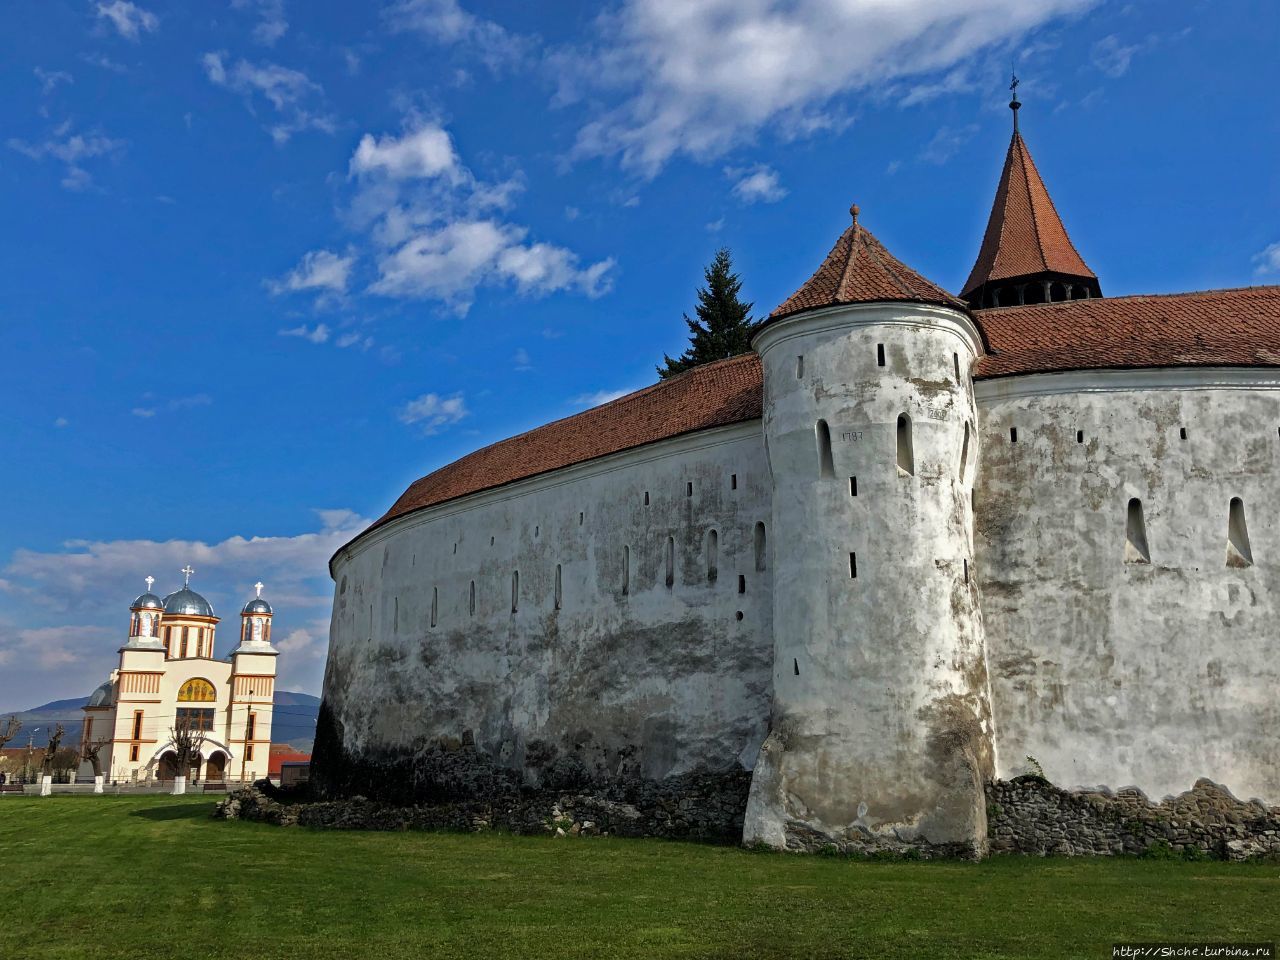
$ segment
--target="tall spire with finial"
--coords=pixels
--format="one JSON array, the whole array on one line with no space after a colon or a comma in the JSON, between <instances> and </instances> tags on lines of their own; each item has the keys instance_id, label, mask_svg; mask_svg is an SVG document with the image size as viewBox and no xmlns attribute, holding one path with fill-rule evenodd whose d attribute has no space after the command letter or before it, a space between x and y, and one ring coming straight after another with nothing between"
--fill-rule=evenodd
<instances>
[{"instance_id":1,"label":"tall spire with finial","mask_svg":"<svg viewBox=\"0 0 1280 960\"><path fill-rule=\"evenodd\" d=\"M1018 128L1020 104L1016 91L1021 83L1014 72L1010 83L1013 132L984 236L976 261L960 295L974 308L1031 304L1101 296L1099 281L1073 245Z\"/></svg>"},{"instance_id":2,"label":"tall spire with finial","mask_svg":"<svg viewBox=\"0 0 1280 960\"><path fill-rule=\"evenodd\" d=\"M1013 127L1015 134L1019 132L1018 116L1018 112L1022 104L1018 99L1016 90L1020 83L1016 75L1016 71L1011 71L1011 85L1010 83L1011 98L1009 105L1013 115Z\"/></svg>"}]
</instances>

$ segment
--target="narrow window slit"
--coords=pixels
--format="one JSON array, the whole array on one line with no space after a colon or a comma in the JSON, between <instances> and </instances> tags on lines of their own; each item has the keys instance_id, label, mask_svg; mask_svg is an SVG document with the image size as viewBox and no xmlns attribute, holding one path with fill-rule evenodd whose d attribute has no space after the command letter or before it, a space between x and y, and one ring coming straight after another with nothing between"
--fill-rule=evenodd
<instances>
[{"instance_id":1,"label":"narrow window slit","mask_svg":"<svg viewBox=\"0 0 1280 960\"><path fill-rule=\"evenodd\" d=\"M857 569L856 552L849 552L849 563L850 579L857 579Z\"/></svg>"},{"instance_id":2,"label":"narrow window slit","mask_svg":"<svg viewBox=\"0 0 1280 960\"><path fill-rule=\"evenodd\" d=\"M557 564L555 569L554 592L554 609L558 611L562 608L562 569L560 564Z\"/></svg>"},{"instance_id":3,"label":"narrow window slit","mask_svg":"<svg viewBox=\"0 0 1280 960\"><path fill-rule=\"evenodd\" d=\"M1084 441L1084 433L1081 429L1076 432L1076 442L1081 445Z\"/></svg>"},{"instance_id":4,"label":"narrow window slit","mask_svg":"<svg viewBox=\"0 0 1280 960\"><path fill-rule=\"evenodd\" d=\"M793 659L793 671L795 676L799 676L798 659Z\"/></svg>"},{"instance_id":5,"label":"narrow window slit","mask_svg":"<svg viewBox=\"0 0 1280 960\"><path fill-rule=\"evenodd\" d=\"M959 384L960 380L960 369L958 353L953 353L953 364L956 383Z\"/></svg>"},{"instance_id":6,"label":"narrow window slit","mask_svg":"<svg viewBox=\"0 0 1280 960\"><path fill-rule=\"evenodd\" d=\"M430 621L430 627L435 628L437 624L438 602L438 587L433 587Z\"/></svg>"},{"instance_id":7,"label":"narrow window slit","mask_svg":"<svg viewBox=\"0 0 1280 960\"><path fill-rule=\"evenodd\" d=\"M629 595L630 556L630 550L629 546L624 545L623 551L622 595Z\"/></svg>"},{"instance_id":8,"label":"narrow window slit","mask_svg":"<svg viewBox=\"0 0 1280 960\"><path fill-rule=\"evenodd\" d=\"M969 583L969 567L968 560L964 558L963 563L963 575L964 583L967 584Z\"/></svg>"},{"instance_id":9,"label":"narrow window slit","mask_svg":"<svg viewBox=\"0 0 1280 960\"><path fill-rule=\"evenodd\" d=\"M896 431L897 465L900 472L904 475L910 476L914 475L914 460L912 436L912 425L910 417L905 414L898 415Z\"/></svg>"},{"instance_id":10,"label":"narrow window slit","mask_svg":"<svg viewBox=\"0 0 1280 960\"><path fill-rule=\"evenodd\" d=\"M687 482L686 489L686 497L693 497L693 483L691 482Z\"/></svg>"},{"instance_id":11,"label":"narrow window slit","mask_svg":"<svg viewBox=\"0 0 1280 960\"><path fill-rule=\"evenodd\" d=\"M1187 431L1185 427L1179 427L1179 439L1185 441L1187 438Z\"/></svg>"},{"instance_id":12,"label":"narrow window slit","mask_svg":"<svg viewBox=\"0 0 1280 960\"><path fill-rule=\"evenodd\" d=\"M1250 542L1246 524L1244 505L1241 498L1237 497L1230 500L1227 558L1227 565L1231 567L1247 567L1253 564Z\"/></svg>"},{"instance_id":13,"label":"narrow window slit","mask_svg":"<svg viewBox=\"0 0 1280 960\"><path fill-rule=\"evenodd\" d=\"M881 367L885 366L885 355L884 344L877 344L877 365Z\"/></svg>"},{"instance_id":14,"label":"narrow window slit","mask_svg":"<svg viewBox=\"0 0 1280 960\"><path fill-rule=\"evenodd\" d=\"M738 485L737 477L736 473L731 475L731 490L736 490Z\"/></svg>"},{"instance_id":15,"label":"narrow window slit","mask_svg":"<svg viewBox=\"0 0 1280 960\"><path fill-rule=\"evenodd\" d=\"M1142 503L1140 499L1133 498L1128 501L1126 527L1125 562L1147 564L1151 563Z\"/></svg>"},{"instance_id":16,"label":"narrow window slit","mask_svg":"<svg viewBox=\"0 0 1280 960\"><path fill-rule=\"evenodd\" d=\"M665 563L665 583L668 589L673 587L674 581L675 550L673 537L668 537L666 546Z\"/></svg>"},{"instance_id":17,"label":"narrow window slit","mask_svg":"<svg viewBox=\"0 0 1280 960\"><path fill-rule=\"evenodd\" d=\"M1017 427L1010 427L1010 443L1016 443L1018 438L1017 435Z\"/></svg>"},{"instance_id":18,"label":"narrow window slit","mask_svg":"<svg viewBox=\"0 0 1280 960\"><path fill-rule=\"evenodd\" d=\"M804 358L802 355L796 357L796 375L798 379L804 377Z\"/></svg>"},{"instance_id":19,"label":"narrow window slit","mask_svg":"<svg viewBox=\"0 0 1280 960\"><path fill-rule=\"evenodd\" d=\"M710 529L707 534L705 551L706 567L706 574L708 582L714 582L718 576L718 532L714 529Z\"/></svg>"},{"instance_id":20,"label":"narrow window slit","mask_svg":"<svg viewBox=\"0 0 1280 960\"><path fill-rule=\"evenodd\" d=\"M850 476L849 481L850 495L854 497L858 496L857 476Z\"/></svg>"},{"instance_id":21,"label":"narrow window slit","mask_svg":"<svg viewBox=\"0 0 1280 960\"><path fill-rule=\"evenodd\" d=\"M476 609L476 595L475 580L470 581L469 594L469 615L474 616Z\"/></svg>"},{"instance_id":22,"label":"narrow window slit","mask_svg":"<svg viewBox=\"0 0 1280 960\"><path fill-rule=\"evenodd\" d=\"M753 535L755 568L757 572L763 572L766 568L766 530L764 522L756 522Z\"/></svg>"},{"instance_id":23,"label":"narrow window slit","mask_svg":"<svg viewBox=\"0 0 1280 960\"><path fill-rule=\"evenodd\" d=\"M969 456L969 451L971 431L969 422L967 420L964 424L961 454L958 475L961 482L963 482L966 476Z\"/></svg>"},{"instance_id":24,"label":"narrow window slit","mask_svg":"<svg viewBox=\"0 0 1280 960\"><path fill-rule=\"evenodd\" d=\"M513 571L512 576L511 612L515 614L518 610L519 596L519 575L518 571Z\"/></svg>"},{"instance_id":25,"label":"narrow window slit","mask_svg":"<svg viewBox=\"0 0 1280 960\"><path fill-rule=\"evenodd\" d=\"M738 594L745 594L746 590L746 580L745 575L738 575Z\"/></svg>"},{"instance_id":26,"label":"narrow window slit","mask_svg":"<svg viewBox=\"0 0 1280 960\"><path fill-rule=\"evenodd\" d=\"M834 466L830 430L826 421L819 419L815 426L815 433L819 465L819 476L825 478L834 477Z\"/></svg>"},{"instance_id":27,"label":"narrow window slit","mask_svg":"<svg viewBox=\"0 0 1280 960\"><path fill-rule=\"evenodd\" d=\"M649 507L650 503L650 497L649 492L646 491L644 494L644 505Z\"/></svg>"}]
</instances>

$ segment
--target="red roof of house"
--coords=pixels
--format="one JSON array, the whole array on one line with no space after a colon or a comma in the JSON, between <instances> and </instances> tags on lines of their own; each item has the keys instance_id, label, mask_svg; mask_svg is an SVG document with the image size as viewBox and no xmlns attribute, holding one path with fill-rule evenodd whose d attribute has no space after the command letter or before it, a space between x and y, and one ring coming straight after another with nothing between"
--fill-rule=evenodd
<instances>
[{"instance_id":1,"label":"red roof of house","mask_svg":"<svg viewBox=\"0 0 1280 960\"><path fill-rule=\"evenodd\" d=\"M1097 280L1072 243L1020 133L1014 130L979 254L960 296L968 297L974 290L991 281L1049 272Z\"/></svg>"},{"instance_id":2,"label":"red roof of house","mask_svg":"<svg viewBox=\"0 0 1280 960\"><path fill-rule=\"evenodd\" d=\"M277 745L273 744L269 756L268 777L276 777L280 775L282 765L286 763L306 763L310 761L311 754L298 752L289 750L277 751Z\"/></svg>"},{"instance_id":3,"label":"red roof of house","mask_svg":"<svg viewBox=\"0 0 1280 960\"><path fill-rule=\"evenodd\" d=\"M794 293L773 311L766 323L807 310L840 304L901 301L936 303L964 309L964 304L893 256L875 236L858 222L858 209L855 204L850 211L854 222L841 235L817 271Z\"/></svg>"},{"instance_id":4,"label":"red roof of house","mask_svg":"<svg viewBox=\"0 0 1280 960\"><path fill-rule=\"evenodd\" d=\"M1213 365L1226 366L1280 366L1280 286L1263 286L1176 294L1144 295L1078 300L1031 306L991 308L974 312L986 334L991 352L980 360L974 375L981 378L1078 369Z\"/></svg>"}]
</instances>

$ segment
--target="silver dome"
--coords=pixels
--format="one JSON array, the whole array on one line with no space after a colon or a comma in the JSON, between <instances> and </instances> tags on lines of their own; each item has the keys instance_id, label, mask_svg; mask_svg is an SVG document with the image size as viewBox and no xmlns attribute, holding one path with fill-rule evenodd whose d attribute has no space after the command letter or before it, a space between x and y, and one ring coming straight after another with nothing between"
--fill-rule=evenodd
<instances>
[{"instance_id":1,"label":"silver dome","mask_svg":"<svg viewBox=\"0 0 1280 960\"><path fill-rule=\"evenodd\" d=\"M271 615L273 612L269 602L259 597L247 602L242 610L242 615L257 614L262 614Z\"/></svg>"},{"instance_id":2,"label":"silver dome","mask_svg":"<svg viewBox=\"0 0 1280 960\"><path fill-rule=\"evenodd\" d=\"M185 616L215 617L212 607L204 597L193 591L189 587L185 587L164 598L163 604L165 612L170 615Z\"/></svg>"},{"instance_id":3,"label":"silver dome","mask_svg":"<svg viewBox=\"0 0 1280 960\"><path fill-rule=\"evenodd\" d=\"M112 682L108 680L95 689L91 695L88 702L87 706L97 706L110 705L112 689Z\"/></svg>"},{"instance_id":4,"label":"silver dome","mask_svg":"<svg viewBox=\"0 0 1280 960\"><path fill-rule=\"evenodd\" d=\"M158 596L151 592L147 592L137 598L131 605L131 609L135 610L140 609L148 609L163 610L164 606L164 601Z\"/></svg>"}]
</instances>

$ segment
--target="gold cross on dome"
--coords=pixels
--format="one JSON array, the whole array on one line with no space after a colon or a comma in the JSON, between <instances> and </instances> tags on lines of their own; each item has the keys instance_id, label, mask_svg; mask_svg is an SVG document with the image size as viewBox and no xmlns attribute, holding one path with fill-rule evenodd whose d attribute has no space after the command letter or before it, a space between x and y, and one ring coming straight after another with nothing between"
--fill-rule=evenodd
<instances>
[{"instance_id":1,"label":"gold cross on dome","mask_svg":"<svg viewBox=\"0 0 1280 960\"><path fill-rule=\"evenodd\" d=\"M264 587L263 583L259 581L254 585L256 590L257 596L260 600L261 592Z\"/></svg>"},{"instance_id":2,"label":"gold cross on dome","mask_svg":"<svg viewBox=\"0 0 1280 960\"><path fill-rule=\"evenodd\" d=\"M190 576L194 574L195 570L188 563L180 572L184 574L184 587L189 585Z\"/></svg>"},{"instance_id":3,"label":"gold cross on dome","mask_svg":"<svg viewBox=\"0 0 1280 960\"><path fill-rule=\"evenodd\" d=\"M155 582L155 578L149 575L145 579L145 584L146 582L148 592L150 592L152 588L153 583Z\"/></svg>"}]
</instances>

